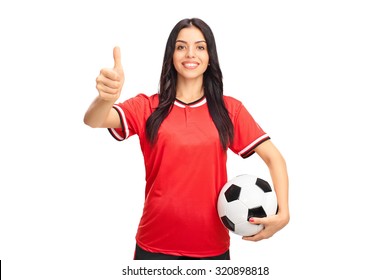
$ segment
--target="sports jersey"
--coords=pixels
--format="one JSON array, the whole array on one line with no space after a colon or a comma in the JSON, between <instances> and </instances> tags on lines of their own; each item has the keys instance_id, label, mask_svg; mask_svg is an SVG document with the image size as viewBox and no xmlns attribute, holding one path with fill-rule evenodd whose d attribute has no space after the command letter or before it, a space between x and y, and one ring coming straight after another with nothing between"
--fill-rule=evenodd
<instances>
[{"instance_id":1,"label":"sports jersey","mask_svg":"<svg viewBox=\"0 0 390 280\"><path fill-rule=\"evenodd\" d=\"M229 249L230 241L228 231L220 221L217 210L217 201L220 190L227 181L227 152L221 145L218 132L210 115L205 97L187 105L176 99L170 112L159 128L157 142L153 145L146 139L146 122L148 118L158 105L158 93L151 96L140 94L124 102L114 105L120 117L122 128L109 129L112 136L121 142L134 134L138 135L144 159L146 179L145 198L143 212L136 235L136 242L143 249L150 252L197 257L204 257L222 254ZM270 138L255 121L240 101L224 95L224 101L228 111L234 127L234 141L228 146L233 152L245 158L251 155L256 146Z\"/></svg>"}]
</instances>

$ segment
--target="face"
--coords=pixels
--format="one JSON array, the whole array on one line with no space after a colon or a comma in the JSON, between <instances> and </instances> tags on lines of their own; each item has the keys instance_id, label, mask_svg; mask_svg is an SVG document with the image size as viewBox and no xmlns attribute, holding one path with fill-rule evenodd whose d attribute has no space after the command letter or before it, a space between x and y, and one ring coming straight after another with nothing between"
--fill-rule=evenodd
<instances>
[{"instance_id":1,"label":"face","mask_svg":"<svg viewBox=\"0 0 390 280\"><path fill-rule=\"evenodd\" d=\"M179 33L176 42L175 49L173 57L173 63L178 75L178 79L196 79L203 78L203 74L206 70L209 62L209 58L206 41L202 33L198 28L192 26L187 28L183 28Z\"/></svg>"}]
</instances>

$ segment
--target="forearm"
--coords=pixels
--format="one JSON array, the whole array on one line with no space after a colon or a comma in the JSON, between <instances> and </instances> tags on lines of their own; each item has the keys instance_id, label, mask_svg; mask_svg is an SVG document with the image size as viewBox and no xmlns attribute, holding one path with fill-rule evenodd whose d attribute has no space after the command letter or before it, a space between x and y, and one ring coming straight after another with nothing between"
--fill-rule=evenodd
<instances>
[{"instance_id":1,"label":"forearm","mask_svg":"<svg viewBox=\"0 0 390 280\"><path fill-rule=\"evenodd\" d=\"M263 159L269 170L274 188L277 196L278 204L278 214L286 219L287 223L289 219L288 191L289 184L287 168L286 163L283 157L277 148L273 144L270 140L265 142L258 146L255 150L258 155Z\"/></svg>"},{"instance_id":2,"label":"forearm","mask_svg":"<svg viewBox=\"0 0 390 280\"><path fill-rule=\"evenodd\" d=\"M94 128L99 127L105 127L104 125L109 115L113 105L113 101L110 101L104 100L98 96L91 104L84 116L84 123L89 126Z\"/></svg>"},{"instance_id":3,"label":"forearm","mask_svg":"<svg viewBox=\"0 0 390 280\"><path fill-rule=\"evenodd\" d=\"M283 157L281 155L273 159L267 163L277 197L278 205L278 214L284 217L288 222L289 218L288 192L288 177L286 163Z\"/></svg>"}]
</instances>

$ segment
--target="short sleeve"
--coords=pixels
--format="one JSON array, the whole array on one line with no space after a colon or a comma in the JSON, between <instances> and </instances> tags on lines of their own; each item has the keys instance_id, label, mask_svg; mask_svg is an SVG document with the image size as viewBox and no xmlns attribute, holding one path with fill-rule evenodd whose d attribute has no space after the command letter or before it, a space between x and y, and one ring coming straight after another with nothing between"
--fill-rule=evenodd
<instances>
[{"instance_id":1,"label":"short sleeve","mask_svg":"<svg viewBox=\"0 0 390 280\"><path fill-rule=\"evenodd\" d=\"M139 135L144 131L147 119L150 115L152 110L151 106L151 102L149 97L143 94L138 95L129 99L122 103L115 104L113 107L118 113L121 123L121 128L108 128L108 130L113 137L118 141L122 141L126 139L135 134Z\"/></svg>"},{"instance_id":2,"label":"short sleeve","mask_svg":"<svg viewBox=\"0 0 390 280\"><path fill-rule=\"evenodd\" d=\"M231 115L233 123L234 129L234 140L229 147L233 152L239 155L244 158L251 156L254 152L255 148L262 143L270 139L267 133L265 133L258 123L254 120L252 116L247 110L242 103L237 101L238 103L234 106L231 107Z\"/></svg>"}]
</instances>

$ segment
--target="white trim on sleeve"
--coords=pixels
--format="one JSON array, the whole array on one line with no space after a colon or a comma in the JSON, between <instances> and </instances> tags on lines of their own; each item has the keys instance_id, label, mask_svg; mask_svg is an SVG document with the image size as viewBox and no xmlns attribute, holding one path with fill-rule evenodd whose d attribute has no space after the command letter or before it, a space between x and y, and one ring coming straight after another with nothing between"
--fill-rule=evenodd
<instances>
[{"instance_id":1,"label":"white trim on sleeve","mask_svg":"<svg viewBox=\"0 0 390 280\"><path fill-rule=\"evenodd\" d=\"M251 150L256 146L261 143L265 140L269 138L268 134L265 134L256 139L252 142L246 147L238 153L240 156L246 153Z\"/></svg>"},{"instance_id":2,"label":"white trim on sleeve","mask_svg":"<svg viewBox=\"0 0 390 280\"><path fill-rule=\"evenodd\" d=\"M118 140L118 141L122 141L126 139L130 136L129 128L126 119L125 114L121 107L115 104L114 103L113 108L116 109L119 115L121 123L124 136L121 136L117 131L115 128L109 128L109 130L114 138Z\"/></svg>"}]
</instances>

